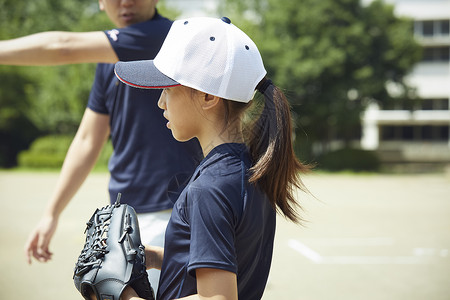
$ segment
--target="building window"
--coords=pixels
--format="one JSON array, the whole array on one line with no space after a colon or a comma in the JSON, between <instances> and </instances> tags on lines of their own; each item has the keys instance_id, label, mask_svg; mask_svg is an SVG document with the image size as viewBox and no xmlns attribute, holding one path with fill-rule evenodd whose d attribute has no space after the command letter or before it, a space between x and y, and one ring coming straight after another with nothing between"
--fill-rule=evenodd
<instances>
[{"instance_id":1,"label":"building window","mask_svg":"<svg viewBox=\"0 0 450 300\"><path fill-rule=\"evenodd\" d=\"M428 62L438 62L449 61L450 59L450 47L446 46L442 46L438 47L425 47L423 53L423 61Z\"/></svg>"},{"instance_id":2,"label":"building window","mask_svg":"<svg viewBox=\"0 0 450 300\"><path fill-rule=\"evenodd\" d=\"M449 100L444 98L442 99L424 99L421 101L418 109L421 110L449 110Z\"/></svg>"},{"instance_id":3,"label":"building window","mask_svg":"<svg viewBox=\"0 0 450 300\"><path fill-rule=\"evenodd\" d=\"M383 104L382 110L406 110L410 111L421 110L449 110L449 99L445 98L436 98L438 99L406 100L392 100L387 103Z\"/></svg>"},{"instance_id":4,"label":"building window","mask_svg":"<svg viewBox=\"0 0 450 300\"><path fill-rule=\"evenodd\" d=\"M443 35L447 35L447 37L450 33L450 29L449 31L450 25L450 21L448 20L441 20L439 24L439 30L442 36Z\"/></svg>"},{"instance_id":5,"label":"building window","mask_svg":"<svg viewBox=\"0 0 450 300\"><path fill-rule=\"evenodd\" d=\"M429 37L434 35L434 22L432 21L423 21L422 24L422 35L426 37Z\"/></svg>"},{"instance_id":6,"label":"building window","mask_svg":"<svg viewBox=\"0 0 450 300\"><path fill-rule=\"evenodd\" d=\"M430 125L422 126L396 126L389 125L385 126L380 126L381 141L413 141L417 142L426 141L438 141L443 142L449 140L449 126L434 126Z\"/></svg>"},{"instance_id":7,"label":"building window","mask_svg":"<svg viewBox=\"0 0 450 300\"><path fill-rule=\"evenodd\" d=\"M385 125L387 126L381 126L380 128L381 136L381 140L383 141L387 141L398 140L400 135L399 130L400 127L396 126L391 126Z\"/></svg>"},{"instance_id":8,"label":"building window","mask_svg":"<svg viewBox=\"0 0 450 300\"><path fill-rule=\"evenodd\" d=\"M414 126L402 126L401 129L401 139L404 140L409 141L413 141L415 137Z\"/></svg>"},{"instance_id":9,"label":"building window","mask_svg":"<svg viewBox=\"0 0 450 300\"><path fill-rule=\"evenodd\" d=\"M428 38L432 37L443 36L448 36L450 33L449 26L450 28L450 20L428 20L424 21L415 21L414 23L415 31L415 35Z\"/></svg>"},{"instance_id":10,"label":"building window","mask_svg":"<svg viewBox=\"0 0 450 300\"><path fill-rule=\"evenodd\" d=\"M447 126L421 126L421 133L420 138L421 136L422 140L429 141L447 141L449 138L449 127Z\"/></svg>"}]
</instances>

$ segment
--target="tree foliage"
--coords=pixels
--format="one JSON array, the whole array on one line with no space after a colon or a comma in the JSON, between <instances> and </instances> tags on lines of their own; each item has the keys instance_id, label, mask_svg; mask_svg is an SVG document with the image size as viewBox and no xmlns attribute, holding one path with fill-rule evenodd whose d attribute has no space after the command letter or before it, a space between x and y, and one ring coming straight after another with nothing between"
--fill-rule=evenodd
<instances>
[{"instance_id":1,"label":"tree foliage","mask_svg":"<svg viewBox=\"0 0 450 300\"><path fill-rule=\"evenodd\" d=\"M9 74L14 73L29 80L19 81L13 86L0 85L2 91L9 89L12 93L17 92L25 95L28 101L29 108L25 114L41 132L73 133L76 129L84 110L93 78L95 68L94 64L75 65L48 67L0 67L0 72ZM0 0L1 22L0 39L7 39L19 37L38 32L55 30L68 31L80 31L103 30L113 26L105 15L99 11L98 2L93 0L68 1L48 0L26 1ZM12 95L16 102L20 101L19 97Z\"/></svg>"},{"instance_id":2,"label":"tree foliage","mask_svg":"<svg viewBox=\"0 0 450 300\"><path fill-rule=\"evenodd\" d=\"M293 107L297 124L296 135L296 151L307 155L311 154L312 143L320 143L326 147L330 139L338 137L348 142L359 130L361 113L369 101L377 101L383 103L394 100L388 92L388 84L395 85L400 92L396 97L407 98L412 97L411 89L404 82L404 78L421 56L421 49L412 36L412 21L394 16L393 7L377 0L366 6L361 5L360 0L227 0L222 10L231 15L233 22L242 28L255 40L262 54L269 75L277 85L284 89Z\"/></svg>"},{"instance_id":3,"label":"tree foliage","mask_svg":"<svg viewBox=\"0 0 450 300\"><path fill-rule=\"evenodd\" d=\"M55 134L74 135L86 106L95 72L95 64L73 64L75 65L36 67L24 67L0 66L0 166L7 167L13 166L16 162L16 156L19 151L26 148L30 142L40 135ZM105 13L100 11L98 5L98 0L63 1L59 0L36 0L32 1L18 0L0 0L0 40L6 40L44 31L94 31L110 29L116 27L110 21ZM162 0L157 9L173 17L177 16L177 12L164 5Z\"/></svg>"},{"instance_id":4,"label":"tree foliage","mask_svg":"<svg viewBox=\"0 0 450 300\"><path fill-rule=\"evenodd\" d=\"M15 165L17 152L27 147L31 141L40 134L47 133L73 133L76 129L85 107L95 68L95 64L85 64L53 67L22 67L0 66L0 121L0 133L2 146L0 150L0 166L11 166ZM0 39L5 40L19 37L38 32L55 30L70 31L84 31L108 29L112 26L105 14L99 12L98 1L92 0L66 1L52 0L38 0L34 1L14 0L0 0Z\"/></svg>"}]
</instances>

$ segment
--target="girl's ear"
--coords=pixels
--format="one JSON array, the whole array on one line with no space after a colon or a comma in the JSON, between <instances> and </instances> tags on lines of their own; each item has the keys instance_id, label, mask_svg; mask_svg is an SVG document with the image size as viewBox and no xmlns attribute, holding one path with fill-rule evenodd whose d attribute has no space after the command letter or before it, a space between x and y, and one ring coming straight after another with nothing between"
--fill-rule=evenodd
<instances>
[{"instance_id":1,"label":"girl's ear","mask_svg":"<svg viewBox=\"0 0 450 300\"><path fill-rule=\"evenodd\" d=\"M209 94L204 94L202 101L202 105L201 106L203 110L208 110L213 108L217 106L221 99L222 98Z\"/></svg>"}]
</instances>

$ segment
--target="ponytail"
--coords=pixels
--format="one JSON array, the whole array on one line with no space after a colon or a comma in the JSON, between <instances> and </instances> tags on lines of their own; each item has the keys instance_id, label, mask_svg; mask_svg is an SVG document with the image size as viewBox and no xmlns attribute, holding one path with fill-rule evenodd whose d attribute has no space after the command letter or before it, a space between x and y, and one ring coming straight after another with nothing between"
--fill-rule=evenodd
<instances>
[{"instance_id":1,"label":"ponytail","mask_svg":"<svg viewBox=\"0 0 450 300\"><path fill-rule=\"evenodd\" d=\"M256 120L251 129L248 144L254 163L251 169L250 182L259 184L267 195L274 209L281 213L290 220L297 223L302 220L297 211L302 208L295 199L297 187L306 192L307 190L300 178L300 174L308 171L310 167L301 163L296 157L293 149L292 134L292 123L289 103L281 90L272 83L269 79L265 78L257 85L257 90L264 95L265 104L260 117Z\"/></svg>"}]
</instances>

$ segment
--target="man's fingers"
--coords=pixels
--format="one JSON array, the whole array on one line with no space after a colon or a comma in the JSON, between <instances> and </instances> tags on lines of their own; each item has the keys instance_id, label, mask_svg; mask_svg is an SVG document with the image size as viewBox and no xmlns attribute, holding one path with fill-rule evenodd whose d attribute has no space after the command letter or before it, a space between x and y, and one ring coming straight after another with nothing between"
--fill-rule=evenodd
<instances>
[{"instance_id":1,"label":"man's fingers","mask_svg":"<svg viewBox=\"0 0 450 300\"><path fill-rule=\"evenodd\" d=\"M43 217L31 233L25 245L25 256L28 263L31 264L33 256L38 262L46 262L52 258L53 253L49 249L49 245L56 228L57 224L57 219L50 217Z\"/></svg>"},{"instance_id":2,"label":"man's fingers","mask_svg":"<svg viewBox=\"0 0 450 300\"><path fill-rule=\"evenodd\" d=\"M37 261L42 262L46 262L52 258L53 253L49 251L48 246L49 242L49 238L42 237L37 233L31 235L25 246L25 252L26 260L30 265L32 262L32 257L34 257Z\"/></svg>"},{"instance_id":3,"label":"man's fingers","mask_svg":"<svg viewBox=\"0 0 450 300\"><path fill-rule=\"evenodd\" d=\"M33 232L29 237L25 245L24 250L26 259L29 265L30 264L32 263L32 261L31 257L34 256L34 252L36 251L36 236Z\"/></svg>"},{"instance_id":4,"label":"man's fingers","mask_svg":"<svg viewBox=\"0 0 450 300\"><path fill-rule=\"evenodd\" d=\"M31 251L28 247L27 245L24 250L26 260L29 265L31 265L32 261L31 260Z\"/></svg>"},{"instance_id":5,"label":"man's fingers","mask_svg":"<svg viewBox=\"0 0 450 300\"><path fill-rule=\"evenodd\" d=\"M47 251L42 251L41 249L37 249L32 251L32 255L37 261L42 262L46 262L51 259L52 255L52 253Z\"/></svg>"},{"instance_id":6,"label":"man's fingers","mask_svg":"<svg viewBox=\"0 0 450 300\"><path fill-rule=\"evenodd\" d=\"M43 238L44 241L38 243L37 252L38 260L41 262L46 262L51 259L52 255L48 248L48 239Z\"/></svg>"},{"instance_id":7,"label":"man's fingers","mask_svg":"<svg viewBox=\"0 0 450 300\"><path fill-rule=\"evenodd\" d=\"M25 254L27 263L30 265L31 265L32 261L31 257L31 253L30 252L32 251L26 251Z\"/></svg>"},{"instance_id":8,"label":"man's fingers","mask_svg":"<svg viewBox=\"0 0 450 300\"><path fill-rule=\"evenodd\" d=\"M46 234L42 234L39 236L37 250L38 254L41 258L40 262L41 261L47 262L50 258L51 260L52 252L49 251L50 235Z\"/></svg>"}]
</instances>

